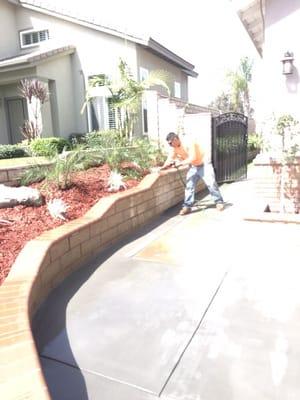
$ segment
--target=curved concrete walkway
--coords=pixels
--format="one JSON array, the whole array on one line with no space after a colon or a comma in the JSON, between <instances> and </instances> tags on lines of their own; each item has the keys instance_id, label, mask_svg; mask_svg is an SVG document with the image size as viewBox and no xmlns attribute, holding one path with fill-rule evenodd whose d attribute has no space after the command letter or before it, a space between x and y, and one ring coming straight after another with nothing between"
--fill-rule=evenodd
<instances>
[{"instance_id":1,"label":"curved concrete walkway","mask_svg":"<svg viewBox=\"0 0 300 400\"><path fill-rule=\"evenodd\" d=\"M152 400L160 398L167 400L245 400L284 399L295 400L300 398L299 367L300 342L298 336L300 325L299 254L300 242L299 225L250 222L242 221L243 214L251 204L251 180L222 186L221 190L228 204L226 210L221 213L211 206L210 198L204 198L192 214L183 217L177 216L178 209L173 209L135 235L95 259L93 264L75 273L53 292L35 317L34 330L41 361L52 397L56 400Z\"/></svg>"}]
</instances>

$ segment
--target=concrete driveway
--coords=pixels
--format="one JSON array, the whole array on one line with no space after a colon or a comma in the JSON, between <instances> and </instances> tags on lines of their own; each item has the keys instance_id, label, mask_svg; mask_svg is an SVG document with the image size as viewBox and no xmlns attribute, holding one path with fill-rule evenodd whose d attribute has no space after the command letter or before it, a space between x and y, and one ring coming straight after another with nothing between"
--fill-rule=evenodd
<instances>
[{"instance_id":1,"label":"concrete driveway","mask_svg":"<svg viewBox=\"0 0 300 400\"><path fill-rule=\"evenodd\" d=\"M167 400L300 400L300 342L298 338L300 330L299 252L300 248L300 225L250 222L243 221L242 214L251 202L251 181L246 181L222 186L221 190L229 206L221 213L211 206L210 198L203 198L192 214L183 217L177 216L178 208L170 210L144 229L95 259L93 263L75 273L53 292L37 314L34 323L34 331L45 376L53 399L62 400L152 400L160 398Z\"/></svg>"}]
</instances>

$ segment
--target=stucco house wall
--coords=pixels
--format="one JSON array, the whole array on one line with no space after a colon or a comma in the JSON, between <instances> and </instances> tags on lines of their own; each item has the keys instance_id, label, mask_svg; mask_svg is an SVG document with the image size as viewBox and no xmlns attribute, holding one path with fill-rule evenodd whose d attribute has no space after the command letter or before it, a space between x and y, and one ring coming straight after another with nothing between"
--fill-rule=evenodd
<instances>
[{"instance_id":1,"label":"stucco house wall","mask_svg":"<svg viewBox=\"0 0 300 400\"><path fill-rule=\"evenodd\" d=\"M15 14L15 7L11 4L6 1L2 0L0 2L0 39L1 37L0 44L0 58L4 58L14 56L19 49L18 42L18 35L16 27Z\"/></svg>"},{"instance_id":2,"label":"stucco house wall","mask_svg":"<svg viewBox=\"0 0 300 400\"><path fill-rule=\"evenodd\" d=\"M275 115L292 114L295 118L300 119L300 88L299 84L300 76L300 44L299 40L300 30L300 2L292 0L285 0L284 3L280 0L265 1L265 26L263 50L263 58L258 76L257 89L256 109L258 112L258 119L262 121L268 119L274 113ZM294 66L293 73L285 76L282 72L282 60L286 51L290 51L294 53Z\"/></svg>"},{"instance_id":3,"label":"stucco house wall","mask_svg":"<svg viewBox=\"0 0 300 400\"><path fill-rule=\"evenodd\" d=\"M166 70L171 78L170 82L171 96L176 96L174 85L177 81L180 85L180 95L176 95L185 103L188 99L188 75L197 76L192 65L150 38L137 37L74 18L56 11L51 11L51 6L46 10L35 1L21 1L18 5L11 1L0 0L0 32L4 39L0 46L0 143L4 144L12 141L13 134L9 132L9 127L6 106L1 110L1 103L7 105L5 85L14 85L14 96L21 98L18 87L21 79L25 78L37 78L46 84L50 93L50 101L42 107L43 136L49 136L56 135L66 137L73 133L85 133L93 129L91 111L88 107L83 113L80 112L84 103L86 90L90 76L98 74L105 74L112 78L119 75L118 67L120 59L125 60L135 80L141 79L140 72L141 67L149 71L158 69ZM49 40L43 41L36 45L21 49L20 38L20 32L26 30L49 30ZM135 133L139 135L143 133L142 107L141 106L139 122L136 126ZM157 91L166 94L164 89L157 87ZM14 128L14 132L20 128L18 123ZM36 59L29 58L36 53ZM11 61L7 61L6 57L11 57ZM24 61L20 62L20 57L24 57Z\"/></svg>"},{"instance_id":4,"label":"stucco house wall","mask_svg":"<svg viewBox=\"0 0 300 400\"><path fill-rule=\"evenodd\" d=\"M76 132L76 120L73 118L77 111L75 108L75 101L73 89L74 80L73 76L71 55L67 55L37 66L37 76L40 77L46 78L48 85L48 80L55 81L55 88L49 86L50 96L55 95L57 109L65 111L57 113L58 120L55 123L52 119L50 105L51 107L51 102L45 103L43 107L43 136L60 136L67 137L70 132Z\"/></svg>"},{"instance_id":5,"label":"stucco house wall","mask_svg":"<svg viewBox=\"0 0 300 400\"><path fill-rule=\"evenodd\" d=\"M188 79L186 75L184 75L180 69L174 65L171 64L146 50L140 46L138 46L137 53L137 60L138 68L144 68L150 71L153 70L161 70L168 71L169 76L170 80L170 95L175 98L175 93L174 86L175 82L179 82L181 85L181 99L187 102L188 98ZM167 94L165 90L161 88L156 88L164 94Z\"/></svg>"}]
</instances>

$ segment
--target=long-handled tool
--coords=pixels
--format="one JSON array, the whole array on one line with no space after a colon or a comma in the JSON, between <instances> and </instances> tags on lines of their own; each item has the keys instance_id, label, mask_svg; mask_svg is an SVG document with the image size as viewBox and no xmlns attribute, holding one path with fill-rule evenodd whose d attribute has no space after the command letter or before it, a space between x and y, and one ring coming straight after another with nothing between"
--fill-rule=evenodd
<instances>
[{"instance_id":1,"label":"long-handled tool","mask_svg":"<svg viewBox=\"0 0 300 400\"><path fill-rule=\"evenodd\" d=\"M193 207L202 209L209 208L210 208L210 202L205 204L200 200L194 202ZM175 162L171 165L175 167L179 176L181 182L185 190L186 187L186 184L183 178L178 165L177 166L176 162ZM215 207L215 205L212 205L211 207Z\"/></svg>"}]
</instances>

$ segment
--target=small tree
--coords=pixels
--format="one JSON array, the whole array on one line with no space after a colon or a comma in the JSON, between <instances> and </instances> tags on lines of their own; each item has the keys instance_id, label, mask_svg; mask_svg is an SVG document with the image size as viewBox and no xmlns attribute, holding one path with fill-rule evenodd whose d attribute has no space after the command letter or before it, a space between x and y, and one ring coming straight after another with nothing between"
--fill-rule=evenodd
<instances>
[{"instance_id":1,"label":"small tree","mask_svg":"<svg viewBox=\"0 0 300 400\"><path fill-rule=\"evenodd\" d=\"M20 81L20 90L22 97L24 97L31 106L32 115L32 119L25 120L23 125L21 129L21 132L23 135L29 142L35 138L39 138L42 132L41 109L42 105L49 100L49 93L46 85L38 80L34 79L24 79Z\"/></svg>"},{"instance_id":2,"label":"small tree","mask_svg":"<svg viewBox=\"0 0 300 400\"><path fill-rule=\"evenodd\" d=\"M228 71L226 75L227 80L230 88L226 91L221 93L210 105L211 106L216 107L223 112L238 112L246 115L251 118L253 111L250 104L250 95L249 84L252 79L252 67L253 63L249 59L248 57L245 57L240 60L240 63L236 71Z\"/></svg>"},{"instance_id":3,"label":"small tree","mask_svg":"<svg viewBox=\"0 0 300 400\"><path fill-rule=\"evenodd\" d=\"M209 107L217 108L219 110L223 113L231 112L234 111L234 108L232 103L231 102L230 94L228 93L222 92L216 99L209 104Z\"/></svg>"},{"instance_id":4,"label":"small tree","mask_svg":"<svg viewBox=\"0 0 300 400\"><path fill-rule=\"evenodd\" d=\"M248 57L244 57L240 59L240 64L237 71L231 71L228 73L228 77L231 87L231 101L234 111L242 113L250 117L253 111L250 106L250 102L249 85L252 79L252 68L253 62L250 61Z\"/></svg>"},{"instance_id":5,"label":"small tree","mask_svg":"<svg viewBox=\"0 0 300 400\"><path fill-rule=\"evenodd\" d=\"M89 85L92 88L102 86L106 86L109 90L111 94L111 107L116 109L118 118L117 123L117 127L121 132L123 136L131 140L133 133L133 128L136 121L143 94L149 88L157 85L165 88L169 95L168 74L164 71L151 71L148 78L140 82L134 79L126 62L121 59L118 67L119 69L119 78L116 80L111 80L104 75L96 76L90 80ZM91 99L88 88L85 104L82 109L82 113L87 104Z\"/></svg>"}]
</instances>

